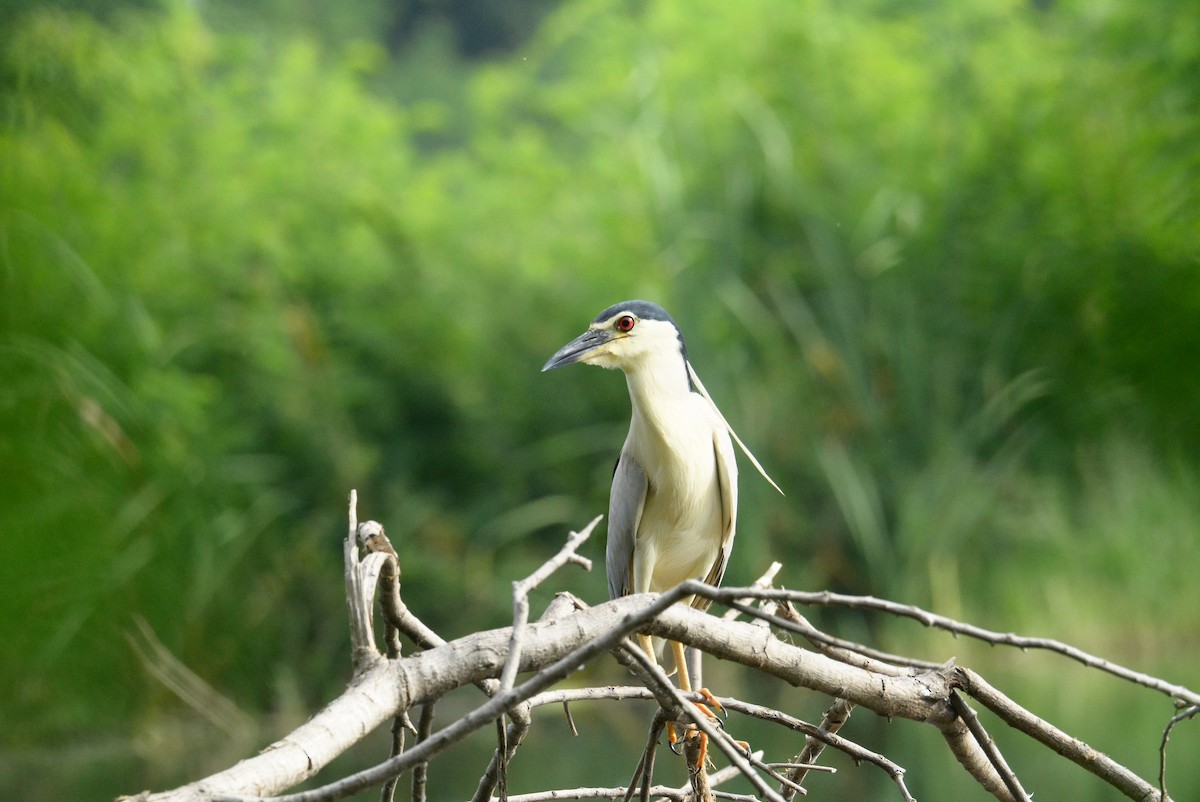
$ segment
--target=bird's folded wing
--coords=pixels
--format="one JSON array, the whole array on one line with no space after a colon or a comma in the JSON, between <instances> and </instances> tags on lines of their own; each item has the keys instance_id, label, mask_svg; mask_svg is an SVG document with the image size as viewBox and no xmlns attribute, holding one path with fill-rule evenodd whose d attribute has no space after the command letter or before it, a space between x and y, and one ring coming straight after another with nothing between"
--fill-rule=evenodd
<instances>
[{"instance_id":1,"label":"bird's folded wing","mask_svg":"<svg viewBox=\"0 0 1200 802\"><path fill-rule=\"evenodd\" d=\"M628 452L623 451L614 472L610 499L606 557L606 567L610 598L617 598L631 593L632 573L632 562L637 530L643 513L647 491L647 479L644 470Z\"/></svg>"},{"instance_id":2,"label":"bird's folded wing","mask_svg":"<svg viewBox=\"0 0 1200 802\"><path fill-rule=\"evenodd\" d=\"M714 431L714 454L722 514L722 534L720 547L715 560L704 580L708 584L719 587L728 564L736 532L738 494L736 457L730 438L720 431ZM709 600L696 597L692 602L692 606L702 609L708 609Z\"/></svg>"}]
</instances>

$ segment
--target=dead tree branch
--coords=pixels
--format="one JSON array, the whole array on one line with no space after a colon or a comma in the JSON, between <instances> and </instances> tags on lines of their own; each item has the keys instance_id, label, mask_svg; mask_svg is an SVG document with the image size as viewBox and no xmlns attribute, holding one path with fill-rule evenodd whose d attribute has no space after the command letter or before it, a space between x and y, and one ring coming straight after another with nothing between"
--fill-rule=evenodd
<instances>
[{"instance_id":1,"label":"dead tree branch","mask_svg":"<svg viewBox=\"0 0 1200 802\"><path fill-rule=\"evenodd\" d=\"M576 553L597 522L572 535L559 553L513 589L513 626L445 641L413 615L399 595L399 560L377 523L358 524L353 494L345 551L347 595L354 673L347 690L304 724L257 755L182 788L134 797L145 802L251 802L325 802L414 773L413 799L425 797L425 770L443 749L495 721L501 740L473 798L488 801L531 725L533 710L544 705L653 698L661 705L633 778L627 788L583 788L507 796L511 802L564 798L685 798L686 791L651 784L656 748L662 724L669 720L693 722L734 765L709 777L714 798L742 798L715 789L719 782L738 774L754 785L758 799L792 799L826 745L885 770L905 801L911 802L903 767L839 735L854 706L881 716L930 724L941 732L955 757L990 794L1001 800L1029 800L1029 796L961 693L988 708L1004 722L1073 761L1132 799L1165 801L1165 746L1172 727L1197 713L1200 693L1120 666L1057 641L996 633L909 606L874 598L780 590L768 586L778 568L752 587L720 589L691 580L666 593L629 596L590 608L565 594L558 596L540 621L529 623L528 593L566 563L583 561ZM1170 696L1184 709L1164 730L1158 787L1022 708L968 668L935 664L883 653L823 633L793 610L792 604L839 606L913 618L928 626L998 644L1045 649ZM767 763L761 755L748 756L691 703L700 697L680 694L659 668L627 640L635 632L671 640L835 699L820 727L775 710L734 699L718 699L727 710L768 720L805 736L807 744L786 764ZM423 705L418 741L407 749L397 735L394 754L380 764L309 791L278 796L308 778L389 719L406 723L408 710ZM604 653L612 653L645 681L647 688L554 689L550 687ZM488 696L466 714L438 729L433 728L432 705L449 691L468 684L477 684ZM751 618L749 622L711 615L676 602L693 594L707 597ZM386 626L387 658L375 647L372 614L377 586ZM405 635L425 651L401 655L396 632ZM816 649L787 643L776 630L803 635ZM360 558L359 537L369 552Z\"/></svg>"},{"instance_id":2,"label":"dead tree branch","mask_svg":"<svg viewBox=\"0 0 1200 802\"><path fill-rule=\"evenodd\" d=\"M915 620L927 627L940 629L958 635L965 635L990 644L1010 646L1023 650L1044 650L1060 654L1089 667L1156 691L1189 705L1200 705L1200 693L1179 685L1125 667L1054 639L1021 636L1014 633L1001 633L951 619L914 606L868 596L854 596L829 592L765 591L756 598L785 600L800 604L818 606L832 606L882 612ZM722 590L715 599L721 601L732 597Z\"/></svg>"}]
</instances>

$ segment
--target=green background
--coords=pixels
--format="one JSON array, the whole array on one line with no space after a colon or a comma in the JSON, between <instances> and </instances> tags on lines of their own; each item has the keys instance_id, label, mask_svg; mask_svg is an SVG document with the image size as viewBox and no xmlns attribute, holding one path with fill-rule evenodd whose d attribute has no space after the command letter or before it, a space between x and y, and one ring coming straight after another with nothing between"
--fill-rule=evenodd
<instances>
[{"instance_id":1,"label":"green background","mask_svg":"<svg viewBox=\"0 0 1200 802\"><path fill-rule=\"evenodd\" d=\"M510 587L607 505L607 480L628 419L621 377L582 367L542 376L541 363L609 303L638 296L662 302L683 326L693 361L722 410L788 494L780 498L743 463L741 531L726 583L746 583L780 559L784 586L882 595L995 629L1054 638L1195 688L1200 634L1200 5L1132 0L749 2L320 3L0 3L0 798L97 799L182 783L254 753L337 695L349 676L340 548L348 489L358 488L361 517L383 521L401 555L407 603L448 639L509 621ZM995 649L872 616L813 612L833 632L932 660L958 658L1036 712L1154 781L1170 701L1050 656ZM544 711L510 772L512 791L628 781L650 717L645 705L577 706L580 740L567 742L561 714ZM857 712L843 734L902 763L917 799L982 799L930 728ZM1040 799L1113 800L1117 792L985 717L1023 782ZM827 701L712 661L705 676L716 690L818 719ZM830 755L838 775L813 777L811 798L898 799L883 773ZM469 796L491 746L485 733L433 767L432 799ZM1172 734L1168 781L1177 799L1200 798L1200 740L1194 720ZM780 761L799 751L798 739L736 718L729 727ZM560 588L602 601L603 575L570 568L540 590L535 609ZM321 777L376 762L386 750L378 737ZM624 682L620 667L601 660L572 684ZM479 700L470 688L439 705L441 724ZM660 760L661 779L682 783L682 767ZM583 551L602 564L600 534Z\"/></svg>"}]
</instances>

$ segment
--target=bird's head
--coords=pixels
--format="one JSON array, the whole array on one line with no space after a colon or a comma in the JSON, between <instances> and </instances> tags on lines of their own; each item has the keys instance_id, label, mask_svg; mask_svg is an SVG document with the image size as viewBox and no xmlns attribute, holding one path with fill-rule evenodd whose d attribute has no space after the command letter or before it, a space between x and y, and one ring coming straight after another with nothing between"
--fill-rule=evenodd
<instances>
[{"instance_id":1,"label":"bird's head","mask_svg":"<svg viewBox=\"0 0 1200 802\"><path fill-rule=\"evenodd\" d=\"M686 352L682 336L675 322L661 306L647 301L633 300L616 304L602 311L593 321L585 332L558 350L544 365L543 372L578 362L630 372L649 362L657 362L664 359L675 360L683 367L686 363Z\"/></svg>"}]
</instances>

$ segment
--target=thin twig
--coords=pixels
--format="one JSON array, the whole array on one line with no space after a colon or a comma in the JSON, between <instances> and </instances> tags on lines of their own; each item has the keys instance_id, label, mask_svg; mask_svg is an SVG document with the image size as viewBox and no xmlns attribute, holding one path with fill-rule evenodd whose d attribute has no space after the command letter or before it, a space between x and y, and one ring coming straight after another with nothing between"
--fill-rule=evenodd
<instances>
[{"instance_id":1,"label":"thin twig","mask_svg":"<svg viewBox=\"0 0 1200 802\"><path fill-rule=\"evenodd\" d=\"M412 802L425 802L428 784L428 767L429 761L425 760L416 764L413 771L412 786ZM423 705L417 729L417 742L421 743L428 739L432 730L436 701L430 701Z\"/></svg>"},{"instance_id":2,"label":"thin twig","mask_svg":"<svg viewBox=\"0 0 1200 802\"><path fill-rule=\"evenodd\" d=\"M755 590L772 587L775 576L778 574L782 567L782 563L775 561L770 564L766 571L749 586L751 589ZM727 620L732 620L736 619L740 611L736 609L733 605L729 605L730 608L724 613L723 618ZM744 604L748 604L754 600L754 596L748 596L738 601Z\"/></svg>"},{"instance_id":3,"label":"thin twig","mask_svg":"<svg viewBox=\"0 0 1200 802\"><path fill-rule=\"evenodd\" d=\"M1030 798L991 737L986 731L975 712L955 690L950 693L950 702L956 713L966 724L969 730L1014 799L1020 802L1030 802Z\"/></svg>"},{"instance_id":4,"label":"thin twig","mask_svg":"<svg viewBox=\"0 0 1200 802\"><path fill-rule=\"evenodd\" d=\"M833 767L810 763L787 762L783 763L775 762L764 764L773 769L778 770L782 769L810 771L829 773L836 773L837 769Z\"/></svg>"},{"instance_id":5,"label":"thin twig","mask_svg":"<svg viewBox=\"0 0 1200 802\"><path fill-rule=\"evenodd\" d=\"M855 763L864 762L877 766L889 775L901 792L905 802L915 802L904 783L905 769L884 756L863 747L835 733L823 731L818 727L777 710L727 697L718 697L718 701L728 710L752 716L762 720L782 725L817 739L849 756Z\"/></svg>"},{"instance_id":6,"label":"thin twig","mask_svg":"<svg viewBox=\"0 0 1200 802\"><path fill-rule=\"evenodd\" d=\"M555 689L542 692L530 697L527 701L534 708L551 704L570 703L593 701L623 701L658 700L659 698L653 691L646 687L634 686L595 686L597 687Z\"/></svg>"},{"instance_id":7,"label":"thin twig","mask_svg":"<svg viewBox=\"0 0 1200 802\"><path fill-rule=\"evenodd\" d=\"M591 561L577 554L578 547L588 538L602 517L597 515L582 531L569 533L567 541L557 554L524 580L513 583L513 599L514 619L509 641L509 652L498 683L486 689L490 694L511 689L519 667L529 613L528 593L568 562L573 562L591 571ZM478 802L490 798L492 791L499 786L501 801L507 801L507 772L508 764L528 732L531 722L528 702L523 702L509 711L512 723L505 727L502 717L497 720L498 745L471 801ZM552 604L546 615L555 616L559 608Z\"/></svg>"},{"instance_id":8,"label":"thin twig","mask_svg":"<svg viewBox=\"0 0 1200 802\"><path fill-rule=\"evenodd\" d=\"M1200 711L1200 706L1193 705L1172 717L1164 729L1159 750L1160 765L1159 772L1159 790L1161 798L1165 800L1169 798L1166 787L1166 755L1167 745L1171 731L1181 721L1195 717Z\"/></svg>"},{"instance_id":9,"label":"thin twig","mask_svg":"<svg viewBox=\"0 0 1200 802\"><path fill-rule=\"evenodd\" d=\"M686 703L686 698L670 684L662 668L652 661L641 649L632 648L631 653L647 672L658 676L659 680L667 685L676 704L699 730L709 737L710 743L715 744L744 775L762 796L775 802L783 801L758 775L746 759L741 749L736 745L728 734L714 726L706 715L700 712L694 705Z\"/></svg>"},{"instance_id":10,"label":"thin twig","mask_svg":"<svg viewBox=\"0 0 1200 802\"><path fill-rule=\"evenodd\" d=\"M824 750L825 743L812 735L807 735L805 746L795 759L796 766L788 772L788 778L798 784L802 784L810 771L824 769L814 765ZM835 736L848 720L854 707L851 703L843 699L837 699L826 711L818 728L821 733ZM790 789L780 787L781 795L790 802L794 795L789 793Z\"/></svg>"},{"instance_id":11,"label":"thin twig","mask_svg":"<svg viewBox=\"0 0 1200 802\"><path fill-rule=\"evenodd\" d=\"M505 728L500 730L498 737L500 743L495 751L472 797L472 802L482 802L490 797L494 789L506 782L507 766L524 740L531 725L530 706L528 701L524 701L507 711L512 722ZM497 720L498 729L503 727L503 717Z\"/></svg>"},{"instance_id":12,"label":"thin twig","mask_svg":"<svg viewBox=\"0 0 1200 802\"><path fill-rule=\"evenodd\" d=\"M587 540L603 516L598 516L579 532L571 532L565 544L555 556L546 562L527 578L513 583L513 624L510 637L508 657L500 676L500 690L505 691L511 689L519 667L523 644L523 638L529 615L528 593L568 562L575 562L590 571L591 561L577 554L578 547Z\"/></svg>"},{"instance_id":13,"label":"thin twig","mask_svg":"<svg viewBox=\"0 0 1200 802\"><path fill-rule=\"evenodd\" d=\"M993 687L972 670L959 667L956 671L962 676L961 686L966 693L989 709L1010 726L1026 734L1110 784L1130 798L1137 800L1160 800L1159 790L1128 769L1082 741L1071 736L1021 706Z\"/></svg>"},{"instance_id":14,"label":"thin twig","mask_svg":"<svg viewBox=\"0 0 1200 802\"><path fill-rule=\"evenodd\" d=\"M937 670L941 664L889 653L855 642L833 636L819 629L796 610L792 603L787 601L780 603L768 602L774 606L773 613L764 611L788 622L791 626L783 626L773 619L766 619L772 624L803 636L819 651L842 662L872 671L899 676L912 673L912 671L895 668L900 666L919 671Z\"/></svg>"},{"instance_id":15,"label":"thin twig","mask_svg":"<svg viewBox=\"0 0 1200 802\"><path fill-rule=\"evenodd\" d=\"M507 770L508 762L506 758L508 751L508 740L503 716L496 719L497 739L497 747L495 751L497 771L496 785L499 791L500 802L507 802L508 797L507 788Z\"/></svg>"},{"instance_id":16,"label":"thin twig","mask_svg":"<svg viewBox=\"0 0 1200 802\"><path fill-rule=\"evenodd\" d=\"M550 802L554 800L622 799L628 791L624 788L585 787L581 788L549 790L510 796L508 802ZM675 802L689 802L691 792L688 786L674 787L660 785L646 787L647 798L666 799ZM741 775L736 767L728 766L710 775L710 784L715 786ZM729 800L733 802L757 802L757 798L749 795L724 792L714 789L713 796L718 799ZM761 756L761 751L755 756Z\"/></svg>"},{"instance_id":17,"label":"thin twig","mask_svg":"<svg viewBox=\"0 0 1200 802\"><path fill-rule=\"evenodd\" d=\"M402 716L396 716L393 720L391 731L392 741L388 757L393 757L404 751L405 730ZM396 776L386 781L381 788L380 797L380 802L393 802L395 791L400 778Z\"/></svg>"},{"instance_id":18,"label":"thin twig","mask_svg":"<svg viewBox=\"0 0 1200 802\"><path fill-rule=\"evenodd\" d=\"M677 701L676 690L663 671L653 672L648 669L648 663L644 658L645 652L629 638L625 638L621 645L612 652L617 661L640 679L656 700L661 708L675 718L683 715L682 710Z\"/></svg>"},{"instance_id":19,"label":"thin twig","mask_svg":"<svg viewBox=\"0 0 1200 802\"><path fill-rule=\"evenodd\" d=\"M1035 649L1048 651L1062 655L1085 665L1159 692L1192 705L1200 705L1200 694L1188 688L1128 668L1091 654L1071 645L1047 638L1021 636L1014 633L1001 633L945 617L914 606L868 596L857 596L834 593L828 591L816 592L762 590L750 595L764 599L787 600L800 604L819 606L831 606L878 611L913 619L928 627L974 638L990 644L1010 646L1023 650ZM746 593L739 588L727 593L721 590L714 594L703 594L724 604Z\"/></svg>"},{"instance_id":20,"label":"thin twig","mask_svg":"<svg viewBox=\"0 0 1200 802\"><path fill-rule=\"evenodd\" d=\"M904 773L904 769L880 755L836 734L836 730L845 722L844 718L828 730L816 726L773 709L742 701L735 698L718 696L717 700L727 710L781 725L817 740L821 744L830 746L843 752L856 763L866 762L877 766L893 777ZM549 690L530 697L527 703L534 708L558 703L589 701L624 701L657 700L655 694L647 688L631 686L608 686L600 687ZM694 692L682 696L690 702L704 702L704 697ZM826 766L810 766L813 770L830 771ZM805 763L798 759L794 763ZM811 763L815 757L806 762Z\"/></svg>"},{"instance_id":21,"label":"thin twig","mask_svg":"<svg viewBox=\"0 0 1200 802\"><path fill-rule=\"evenodd\" d=\"M751 755L748 759L750 763L773 778L783 786L789 788L795 792L803 795L807 795L807 790L777 770L773 764L769 764ZM836 771L833 768L829 771Z\"/></svg>"},{"instance_id":22,"label":"thin twig","mask_svg":"<svg viewBox=\"0 0 1200 802\"><path fill-rule=\"evenodd\" d=\"M630 802L637 788L641 787L641 801L645 802L648 798L651 779L653 774L653 766L659 738L665 725L665 715L660 707L652 719L646 744L641 754L633 775L622 797L622 802Z\"/></svg>"}]
</instances>

